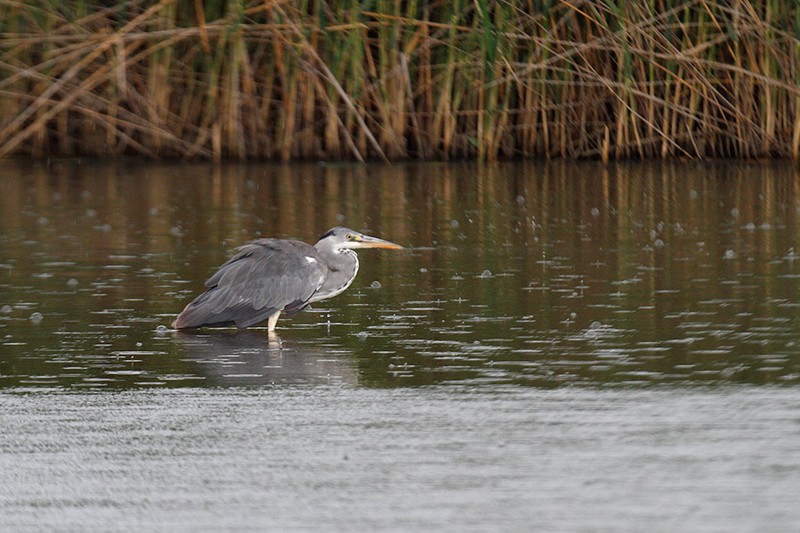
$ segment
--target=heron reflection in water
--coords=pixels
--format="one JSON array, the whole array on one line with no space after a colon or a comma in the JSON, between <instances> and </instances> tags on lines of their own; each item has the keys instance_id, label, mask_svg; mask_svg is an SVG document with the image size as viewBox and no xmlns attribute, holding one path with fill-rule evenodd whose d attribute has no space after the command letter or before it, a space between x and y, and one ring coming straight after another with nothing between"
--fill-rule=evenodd
<instances>
[{"instance_id":1,"label":"heron reflection in water","mask_svg":"<svg viewBox=\"0 0 800 533\"><path fill-rule=\"evenodd\" d=\"M231 386L255 386L277 384L340 384L357 385L361 378L353 352L331 339L322 345L312 339L287 339L271 338L266 341L263 334L249 330L208 330L202 333L177 330L172 334L182 352L181 361L189 364L188 379L203 379L208 385Z\"/></svg>"},{"instance_id":2,"label":"heron reflection in water","mask_svg":"<svg viewBox=\"0 0 800 533\"><path fill-rule=\"evenodd\" d=\"M313 246L302 241L267 238L255 240L239 248L238 252L204 283L208 289L187 305L172 324L172 328L181 329L215 325L233 325L243 328L268 320L268 331L273 332L281 313L292 314L304 309L311 303L336 296L348 288L358 272L359 262L355 249L368 248L402 249L402 246L343 227L334 227L323 235Z\"/></svg>"}]
</instances>

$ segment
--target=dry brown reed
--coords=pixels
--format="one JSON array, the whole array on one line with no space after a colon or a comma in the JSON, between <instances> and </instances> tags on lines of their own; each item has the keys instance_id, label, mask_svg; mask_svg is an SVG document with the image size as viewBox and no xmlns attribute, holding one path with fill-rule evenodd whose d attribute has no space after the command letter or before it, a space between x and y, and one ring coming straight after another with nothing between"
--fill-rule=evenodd
<instances>
[{"instance_id":1,"label":"dry brown reed","mask_svg":"<svg viewBox=\"0 0 800 533\"><path fill-rule=\"evenodd\" d=\"M548 157L612 159L666 157L800 157L800 11L789 1L640 0L631 2L454 0L450 2L323 0L178 0L110 2L0 0L0 156L101 155L141 154L149 157L263 159L432 159Z\"/></svg>"}]
</instances>

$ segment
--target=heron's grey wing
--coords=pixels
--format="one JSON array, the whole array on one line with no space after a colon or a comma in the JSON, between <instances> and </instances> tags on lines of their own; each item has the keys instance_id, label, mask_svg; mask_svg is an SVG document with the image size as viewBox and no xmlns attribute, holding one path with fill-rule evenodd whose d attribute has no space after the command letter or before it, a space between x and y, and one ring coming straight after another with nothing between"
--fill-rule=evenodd
<instances>
[{"instance_id":1,"label":"heron's grey wing","mask_svg":"<svg viewBox=\"0 0 800 533\"><path fill-rule=\"evenodd\" d=\"M184 328L223 323L234 323L240 327L246 327L262 321L277 311L293 312L303 308L325 279L327 269L314 247L303 242L269 239L260 239L241 247L238 252L204 283L209 289L188 305L175 321L175 327Z\"/></svg>"}]
</instances>

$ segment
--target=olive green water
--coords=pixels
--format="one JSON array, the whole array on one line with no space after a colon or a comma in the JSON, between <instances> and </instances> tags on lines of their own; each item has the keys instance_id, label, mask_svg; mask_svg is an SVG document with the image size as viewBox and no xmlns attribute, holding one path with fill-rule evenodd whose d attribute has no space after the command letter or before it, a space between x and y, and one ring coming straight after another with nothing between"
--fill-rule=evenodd
<instances>
[{"instance_id":1,"label":"olive green water","mask_svg":"<svg viewBox=\"0 0 800 533\"><path fill-rule=\"evenodd\" d=\"M0 425L0 526L27 529L291 528L376 529L586 529L615 531L648 529L785 530L800 525L793 496L800 481L800 242L800 177L785 164L552 164L298 165L202 165L61 161L45 163L5 162L0 169ZM346 293L279 322L279 338L270 340L263 328L176 333L166 326L238 244L262 235L313 240L333 225L345 225L405 245L406 251L362 251L359 277Z\"/></svg>"}]
</instances>

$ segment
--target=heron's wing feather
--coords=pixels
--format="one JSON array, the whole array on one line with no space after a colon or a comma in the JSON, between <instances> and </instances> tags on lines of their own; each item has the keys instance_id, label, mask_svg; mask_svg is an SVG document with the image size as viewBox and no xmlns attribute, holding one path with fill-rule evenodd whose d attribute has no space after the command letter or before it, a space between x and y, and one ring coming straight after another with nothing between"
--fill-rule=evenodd
<instances>
[{"instance_id":1,"label":"heron's wing feather","mask_svg":"<svg viewBox=\"0 0 800 533\"><path fill-rule=\"evenodd\" d=\"M201 325L232 322L242 328L262 321L277 311L296 311L304 307L323 282L328 270L314 247L303 242L269 239L260 239L241 247L237 253L206 281L207 290L188 305L176 320L176 327L193 327Z\"/></svg>"},{"instance_id":2,"label":"heron's wing feather","mask_svg":"<svg viewBox=\"0 0 800 533\"><path fill-rule=\"evenodd\" d=\"M259 240L256 240L239 247L237 253L222 265L218 269L212 276L205 281L204 285L209 288L217 286L222 276L226 274L229 266L236 264L253 256L261 248L257 243L270 240L271 239L263 239Z\"/></svg>"}]
</instances>

